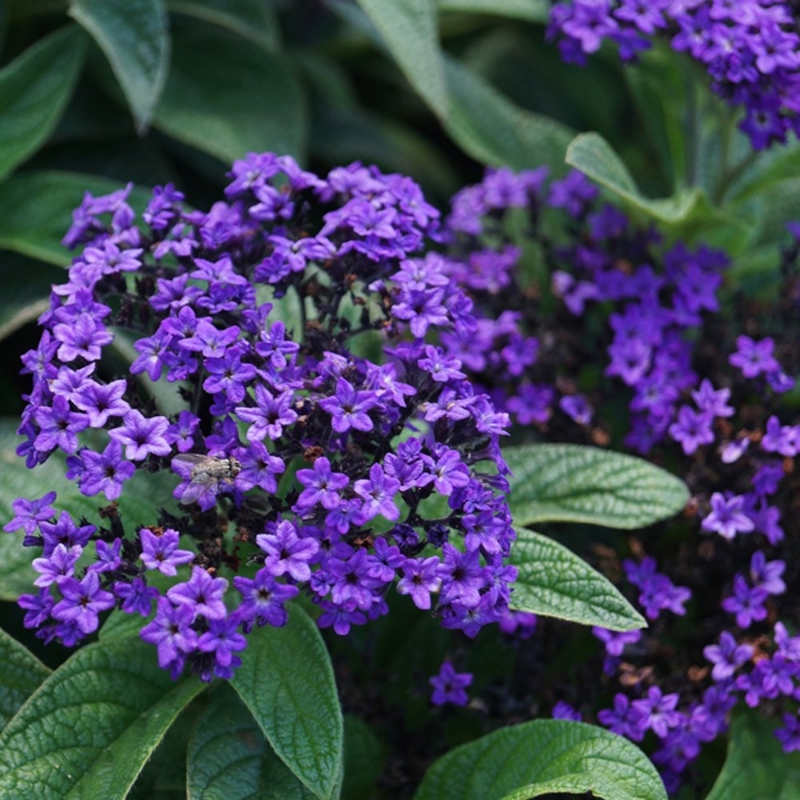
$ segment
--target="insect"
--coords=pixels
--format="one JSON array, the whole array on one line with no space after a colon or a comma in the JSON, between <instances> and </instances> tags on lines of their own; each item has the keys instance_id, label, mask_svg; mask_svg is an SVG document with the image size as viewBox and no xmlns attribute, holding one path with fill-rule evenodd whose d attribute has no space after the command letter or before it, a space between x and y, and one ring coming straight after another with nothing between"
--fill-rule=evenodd
<instances>
[{"instance_id":1,"label":"insect","mask_svg":"<svg viewBox=\"0 0 800 800\"><path fill-rule=\"evenodd\" d=\"M183 453L175 456L172 461L173 470L189 485L180 485L176 490L176 494L182 504L187 505L197 500L207 493L214 497L220 490L220 484L230 485L242 469L241 463L233 457L222 458L206 455L190 453Z\"/></svg>"}]
</instances>

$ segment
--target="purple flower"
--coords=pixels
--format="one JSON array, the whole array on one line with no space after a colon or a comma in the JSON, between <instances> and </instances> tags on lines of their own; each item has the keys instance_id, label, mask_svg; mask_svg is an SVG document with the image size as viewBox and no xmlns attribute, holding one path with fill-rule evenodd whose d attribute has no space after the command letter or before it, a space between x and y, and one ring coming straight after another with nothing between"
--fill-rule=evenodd
<instances>
[{"instance_id":1,"label":"purple flower","mask_svg":"<svg viewBox=\"0 0 800 800\"><path fill-rule=\"evenodd\" d=\"M313 468L298 470L297 475L298 481L305 487L298 499L295 509L301 512L311 509L315 504L320 503L326 510L333 510L341 500L340 490L344 489L349 483L349 478L345 474L332 471L331 464L327 457L321 456L314 461Z\"/></svg>"},{"instance_id":2,"label":"purple flower","mask_svg":"<svg viewBox=\"0 0 800 800\"><path fill-rule=\"evenodd\" d=\"M562 397L559 402L560 408L575 422L582 425L588 425L592 422L593 410L591 406L583 395L571 395Z\"/></svg>"},{"instance_id":3,"label":"purple flower","mask_svg":"<svg viewBox=\"0 0 800 800\"><path fill-rule=\"evenodd\" d=\"M552 710L552 719L558 719L578 722L582 721L582 714L564 701L558 701Z\"/></svg>"},{"instance_id":4,"label":"purple flower","mask_svg":"<svg viewBox=\"0 0 800 800\"><path fill-rule=\"evenodd\" d=\"M422 610L429 610L431 606L431 594L438 591L441 585L441 580L438 574L439 559L433 556L422 560L411 558L406 559L401 566L402 576L396 586L396 591L402 595L410 595L416 607Z\"/></svg>"},{"instance_id":5,"label":"purple flower","mask_svg":"<svg viewBox=\"0 0 800 800\"><path fill-rule=\"evenodd\" d=\"M712 670L712 678L716 681L723 681L733 676L738 667L750 660L754 652L752 646L745 644L737 645L735 638L727 631L722 631L719 640L719 645L708 645L703 650L703 654L714 666Z\"/></svg>"},{"instance_id":6,"label":"purple flower","mask_svg":"<svg viewBox=\"0 0 800 800\"><path fill-rule=\"evenodd\" d=\"M796 714L787 714L783 714L783 727L777 728L774 732L775 737L782 743L783 751L787 753L800 750L800 717Z\"/></svg>"},{"instance_id":7,"label":"purple flower","mask_svg":"<svg viewBox=\"0 0 800 800\"><path fill-rule=\"evenodd\" d=\"M15 515L2 529L7 532L12 532L22 528L28 536L35 534L38 528L39 523L51 519L55 516L55 510L51 504L56 498L56 492L49 492L40 498L32 500L21 498L12 501L12 509Z\"/></svg>"},{"instance_id":8,"label":"purple flower","mask_svg":"<svg viewBox=\"0 0 800 800\"><path fill-rule=\"evenodd\" d=\"M80 491L87 496L93 496L102 491L108 500L114 500L120 497L124 482L130 479L135 471L134 465L122 458L122 444L116 440L112 440L101 454L85 448L79 453L83 468L80 475Z\"/></svg>"},{"instance_id":9,"label":"purple flower","mask_svg":"<svg viewBox=\"0 0 800 800\"><path fill-rule=\"evenodd\" d=\"M634 644L640 640L641 636L641 630L621 632L611 631L607 629L595 626L591 629L593 634L604 643L606 652L610 656L617 657L621 656L626 645L630 644Z\"/></svg>"},{"instance_id":10,"label":"purple flower","mask_svg":"<svg viewBox=\"0 0 800 800\"><path fill-rule=\"evenodd\" d=\"M338 433L344 433L351 429L367 432L373 429L374 425L367 412L379 403L374 393L369 391L356 391L352 384L343 378L339 378L336 385L336 392L334 396L320 400L319 405L332 416L332 427Z\"/></svg>"},{"instance_id":11,"label":"purple flower","mask_svg":"<svg viewBox=\"0 0 800 800\"><path fill-rule=\"evenodd\" d=\"M281 392L275 396L262 384L255 384L255 394L256 408L239 406L234 411L241 420L252 423L247 432L248 441L260 441L267 437L272 440L278 440L283 432L284 427L289 426L297 419L297 413L290 408L292 400L292 393L287 391Z\"/></svg>"},{"instance_id":12,"label":"purple flower","mask_svg":"<svg viewBox=\"0 0 800 800\"><path fill-rule=\"evenodd\" d=\"M170 423L165 417L159 416L147 418L137 410L129 410L123 418L123 426L109 430L109 435L115 440L126 447L125 457L131 461L142 461L149 455L165 456L169 454L172 449L164 436Z\"/></svg>"},{"instance_id":13,"label":"purple flower","mask_svg":"<svg viewBox=\"0 0 800 800\"><path fill-rule=\"evenodd\" d=\"M87 381L82 384L72 399L75 405L87 414L90 427L97 428L105 427L110 417L123 417L131 407L123 398L127 385L126 381L118 380L107 384L99 384L94 381Z\"/></svg>"},{"instance_id":14,"label":"purple flower","mask_svg":"<svg viewBox=\"0 0 800 800\"><path fill-rule=\"evenodd\" d=\"M166 668L182 667L185 656L197 648L197 634L191 627L195 617L195 612L191 605L183 603L175 605L166 597L159 597L156 615L151 622L142 628L140 635L143 640L157 646L159 667Z\"/></svg>"},{"instance_id":15,"label":"purple flower","mask_svg":"<svg viewBox=\"0 0 800 800\"><path fill-rule=\"evenodd\" d=\"M72 411L68 400L62 396L55 396L52 401L52 407L42 406L34 412L34 418L40 430L34 443L35 449L46 453L58 448L67 453L75 453L78 448L78 439L77 434L87 428L89 424L89 419L87 415L81 412Z\"/></svg>"},{"instance_id":16,"label":"purple flower","mask_svg":"<svg viewBox=\"0 0 800 800\"><path fill-rule=\"evenodd\" d=\"M354 493L364 500L361 510L364 521L372 519L376 516L380 515L391 521L399 520L400 512L393 498L400 486L400 482L394 478L386 475L381 465L375 462L370 469L369 478L354 481Z\"/></svg>"},{"instance_id":17,"label":"purple flower","mask_svg":"<svg viewBox=\"0 0 800 800\"><path fill-rule=\"evenodd\" d=\"M770 595L783 594L786 590L786 585L782 578L786 566L784 561L778 560L767 562L766 557L762 551L755 551L751 557L750 576L754 586L763 588Z\"/></svg>"},{"instance_id":18,"label":"purple flower","mask_svg":"<svg viewBox=\"0 0 800 800\"><path fill-rule=\"evenodd\" d=\"M711 513L703 519L701 526L703 530L718 533L724 538L731 540L739 533L747 533L753 531L755 527L754 523L744 512L744 496L726 496L718 492L714 492L711 497Z\"/></svg>"},{"instance_id":19,"label":"purple flower","mask_svg":"<svg viewBox=\"0 0 800 800\"><path fill-rule=\"evenodd\" d=\"M246 621L245 628L247 632L254 622L261 626L268 624L278 628L286 624L288 616L285 606L286 602L297 595L299 591L297 587L278 583L267 567L257 572L253 579L238 576L233 579L234 586L242 594L242 601L237 610L241 618Z\"/></svg>"},{"instance_id":20,"label":"purple flower","mask_svg":"<svg viewBox=\"0 0 800 800\"><path fill-rule=\"evenodd\" d=\"M759 621L765 619L767 615L767 610L764 604L769 595L765 589L759 586L751 588L740 574L736 574L734 578L734 594L721 602L723 610L736 615L736 621L739 628L747 629L753 621Z\"/></svg>"},{"instance_id":21,"label":"purple flower","mask_svg":"<svg viewBox=\"0 0 800 800\"><path fill-rule=\"evenodd\" d=\"M232 668L241 664L241 660L233 654L244 650L247 644L245 637L237 630L241 621L233 614L225 618L209 620L209 629L201 634L197 642L197 649L202 652L214 654L215 663L213 672L219 677L230 678L233 673Z\"/></svg>"},{"instance_id":22,"label":"purple flower","mask_svg":"<svg viewBox=\"0 0 800 800\"><path fill-rule=\"evenodd\" d=\"M194 567L189 581L172 586L167 592L167 597L172 604L179 605L184 605L192 610L193 616L198 615L202 616L209 620L222 619L228 614L222 597L229 582L222 578L213 578L206 570L199 567Z\"/></svg>"},{"instance_id":23,"label":"purple flower","mask_svg":"<svg viewBox=\"0 0 800 800\"><path fill-rule=\"evenodd\" d=\"M147 569L156 570L167 576L173 576L177 574L177 566L191 561L195 558L193 552L178 549L179 535L176 530L167 528L161 534L146 528L142 528L139 533L142 548L141 559Z\"/></svg>"},{"instance_id":24,"label":"purple flower","mask_svg":"<svg viewBox=\"0 0 800 800\"><path fill-rule=\"evenodd\" d=\"M448 703L458 706L466 706L469 699L465 688L472 683L473 677L471 673L457 673L450 661L443 661L438 674L428 679L433 689L430 701L435 705L440 706Z\"/></svg>"},{"instance_id":25,"label":"purple flower","mask_svg":"<svg viewBox=\"0 0 800 800\"><path fill-rule=\"evenodd\" d=\"M45 587L66 577L72 577L74 572L74 566L83 551L82 547L76 545L68 548L63 544L58 544L49 558L38 558L33 560L32 567L41 574L33 583L39 587Z\"/></svg>"},{"instance_id":26,"label":"purple flower","mask_svg":"<svg viewBox=\"0 0 800 800\"><path fill-rule=\"evenodd\" d=\"M112 594L101 589L97 573L92 571L87 573L81 582L71 577L66 577L58 582L58 588L64 598L54 606L51 613L53 618L65 622L74 622L78 627L81 633L85 635L94 632L99 626L99 613L109 609L115 605L115 599Z\"/></svg>"},{"instance_id":27,"label":"purple flower","mask_svg":"<svg viewBox=\"0 0 800 800\"><path fill-rule=\"evenodd\" d=\"M634 741L641 741L649 725L649 720L646 712L632 704L627 696L621 693L617 693L614 698L613 709L604 709L598 712L597 717L599 721L613 732L626 737Z\"/></svg>"},{"instance_id":28,"label":"purple flower","mask_svg":"<svg viewBox=\"0 0 800 800\"><path fill-rule=\"evenodd\" d=\"M669 432L672 437L681 444L685 454L690 455L696 451L699 446L712 443L714 439L714 434L712 429L713 417L711 411L704 411L696 412L688 406L681 406L678 412L678 420L669 426Z\"/></svg>"},{"instance_id":29,"label":"purple flower","mask_svg":"<svg viewBox=\"0 0 800 800\"><path fill-rule=\"evenodd\" d=\"M680 697L676 694L664 695L657 686L651 686L648 690L646 698L633 701L632 706L643 713L645 720L644 725L650 729L661 739L666 737L669 729L675 727L680 723L682 716L676 709Z\"/></svg>"},{"instance_id":30,"label":"purple flower","mask_svg":"<svg viewBox=\"0 0 800 800\"><path fill-rule=\"evenodd\" d=\"M121 608L126 613L137 613L143 617L149 616L153 600L160 596L158 588L147 586L143 578L137 576L129 583L121 581L114 584L113 589L114 594L123 601Z\"/></svg>"},{"instance_id":31,"label":"purple flower","mask_svg":"<svg viewBox=\"0 0 800 800\"><path fill-rule=\"evenodd\" d=\"M728 417L734 415L734 408L727 403L730 397L731 391L727 388L723 388L718 390L714 390L713 385L708 379L704 379L701 383L699 389L692 392L692 396L698 408L702 412L706 412L718 417Z\"/></svg>"},{"instance_id":32,"label":"purple flower","mask_svg":"<svg viewBox=\"0 0 800 800\"><path fill-rule=\"evenodd\" d=\"M743 375L747 378L756 378L759 374L777 371L781 368L772 355L774 344L773 340L769 337L757 342L746 335L741 335L736 339L738 350L729 357L729 363L741 369Z\"/></svg>"},{"instance_id":33,"label":"purple flower","mask_svg":"<svg viewBox=\"0 0 800 800\"><path fill-rule=\"evenodd\" d=\"M319 544L317 540L311 537L299 537L295 527L289 520L283 520L276 525L272 534L259 534L256 538L256 543L267 555L264 568L277 578L287 573L295 581L308 581L311 575L310 564L319 550Z\"/></svg>"}]
</instances>

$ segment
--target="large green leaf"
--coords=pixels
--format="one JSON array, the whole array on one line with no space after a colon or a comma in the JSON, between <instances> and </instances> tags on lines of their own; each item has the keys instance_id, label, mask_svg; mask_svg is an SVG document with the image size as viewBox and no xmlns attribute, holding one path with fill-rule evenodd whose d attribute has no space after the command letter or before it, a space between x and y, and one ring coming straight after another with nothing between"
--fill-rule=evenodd
<instances>
[{"instance_id":1,"label":"large green leaf","mask_svg":"<svg viewBox=\"0 0 800 800\"><path fill-rule=\"evenodd\" d=\"M796 800L800 795L800 753L784 753L781 744L773 735L774 722L760 717L751 710L735 714L731 727L728 754L723 768L706 800Z\"/></svg>"},{"instance_id":2,"label":"large green leaf","mask_svg":"<svg viewBox=\"0 0 800 800\"><path fill-rule=\"evenodd\" d=\"M0 528L13 517L12 502L19 497L38 498L51 491L58 492L54 506L57 514L66 509L76 521L85 515L92 524L99 524L98 509L109 504L104 495L91 498L81 495L75 484L65 477L66 469L63 456L53 455L48 461L32 470L27 469L23 460L16 455L15 449L22 440L14 433L19 421L4 419L0 421ZM170 497L177 480L162 473L151 474L138 469L133 478L126 484L119 502L119 513L129 535L133 535L140 525L152 524L156 519L159 506L176 503ZM22 532L0 534L0 600L14 600L22 593L33 591L32 582L36 575L29 563L40 553L36 549L22 547Z\"/></svg>"},{"instance_id":3,"label":"large green leaf","mask_svg":"<svg viewBox=\"0 0 800 800\"><path fill-rule=\"evenodd\" d=\"M42 800L72 800L96 798L123 798L170 725L180 712L204 687L196 677L173 682L167 671L158 668L154 647L135 638L93 644L79 650L41 685L0 734L0 796L12 798L34 797Z\"/></svg>"},{"instance_id":4,"label":"large green leaf","mask_svg":"<svg viewBox=\"0 0 800 800\"><path fill-rule=\"evenodd\" d=\"M71 96L83 62L85 46L85 37L77 26L70 25L60 29L38 41L0 71L0 178L5 176L40 148L47 140L58 122Z\"/></svg>"},{"instance_id":5,"label":"large green leaf","mask_svg":"<svg viewBox=\"0 0 800 800\"><path fill-rule=\"evenodd\" d=\"M545 23L549 16L550 4L544 0L438 0L437 4L440 11L466 12L497 15L521 19L532 22Z\"/></svg>"},{"instance_id":6,"label":"large green leaf","mask_svg":"<svg viewBox=\"0 0 800 800\"><path fill-rule=\"evenodd\" d=\"M106 56L125 94L138 129L141 133L147 128L164 86L169 68L169 54L170 44L167 15L163 0L127 0L123 3L115 3L104 0L70 0L69 12L91 35Z\"/></svg>"},{"instance_id":7,"label":"large green leaf","mask_svg":"<svg viewBox=\"0 0 800 800\"><path fill-rule=\"evenodd\" d=\"M60 267L70 263L71 253L60 244L71 223L73 210L79 206L86 190L95 196L107 194L122 188L119 183L95 176L76 173L49 171L35 171L15 175L0 184L0 248L14 251ZM128 199L133 208L140 210L145 207L150 193L145 189L134 187Z\"/></svg>"},{"instance_id":8,"label":"large green leaf","mask_svg":"<svg viewBox=\"0 0 800 800\"><path fill-rule=\"evenodd\" d=\"M214 156L227 164L251 151L270 151L302 157L306 136L305 106L302 91L285 58L269 53L255 44L217 28L182 33L174 37L172 68L160 103L155 112L154 125L176 139Z\"/></svg>"},{"instance_id":9,"label":"large green leaf","mask_svg":"<svg viewBox=\"0 0 800 800\"><path fill-rule=\"evenodd\" d=\"M330 659L316 624L296 605L291 605L288 624L282 628L265 627L251 634L247 650L242 655L242 663L231 684L255 718L268 741L281 759L304 784L323 800L334 797L342 767L343 723Z\"/></svg>"},{"instance_id":10,"label":"large green leaf","mask_svg":"<svg viewBox=\"0 0 800 800\"><path fill-rule=\"evenodd\" d=\"M450 751L430 766L413 800L512 800L523 800L551 793L581 794L587 792L607 800L666 800L666 792L654 767L637 747L621 737L592 725L558 720L538 720L504 728Z\"/></svg>"},{"instance_id":11,"label":"large green leaf","mask_svg":"<svg viewBox=\"0 0 800 800\"><path fill-rule=\"evenodd\" d=\"M0 628L0 730L4 727L28 698L48 676L51 671L23 646Z\"/></svg>"},{"instance_id":12,"label":"large green leaf","mask_svg":"<svg viewBox=\"0 0 800 800\"><path fill-rule=\"evenodd\" d=\"M507 165L515 169L533 168L545 164L551 167L557 174L563 172L564 156L573 133L568 128L550 119L519 108L498 92L476 73L454 59L445 58L445 71L450 98L449 116L441 122L455 142L471 156L482 163L496 166Z\"/></svg>"},{"instance_id":13,"label":"large green leaf","mask_svg":"<svg viewBox=\"0 0 800 800\"><path fill-rule=\"evenodd\" d=\"M438 38L435 0L356 0L380 33L384 42L409 81L437 115L443 118L448 116L448 95Z\"/></svg>"},{"instance_id":14,"label":"large green leaf","mask_svg":"<svg viewBox=\"0 0 800 800\"><path fill-rule=\"evenodd\" d=\"M358 718L347 714L344 719L345 744L344 749L344 781L342 791L342 800L361 800L375 795L377 782L382 772L384 759L380 742L370 726Z\"/></svg>"},{"instance_id":15,"label":"large green leaf","mask_svg":"<svg viewBox=\"0 0 800 800\"><path fill-rule=\"evenodd\" d=\"M187 751L187 800L247 800L251 798L262 800L312 800L316 796L303 785L278 757L267 742L253 716L229 687L222 686L216 698L196 721Z\"/></svg>"},{"instance_id":16,"label":"large green leaf","mask_svg":"<svg viewBox=\"0 0 800 800\"><path fill-rule=\"evenodd\" d=\"M510 562L519 569L510 604L515 609L620 631L634 630L646 627L646 621L628 602L609 580L568 549L548 538L532 531L523 529L519 531L512 549Z\"/></svg>"},{"instance_id":17,"label":"large green leaf","mask_svg":"<svg viewBox=\"0 0 800 800\"><path fill-rule=\"evenodd\" d=\"M676 223L684 221L690 216L700 197L699 189L681 192L670 198L652 200L645 197L640 193L626 167L608 143L598 133L584 133L578 135L569 145L566 154L566 162L616 194L644 213L666 223Z\"/></svg>"},{"instance_id":18,"label":"large green leaf","mask_svg":"<svg viewBox=\"0 0 800 800\"><path fill-rule=\"evenodd\" d=\"M503 455L513 474L511 478L510 508L516 526L523 526L544 521L567 521L588 523L623 529L635 529L668 517L680 511L688 501L688 492L682 481L664 470L636 457L585 446L561 444L537 444L505 448Z\"/></svg>"},{"instance_id":19,"label":"large green leaf","mask_svg":"<svg viewBox=\"0 0 800 800\"><path fill-rule=\"evenodd\" d=\"M0 298L0 340L4 339L24 325L37 319L50 305L49 298L52 284L62 282L65 276L63 270L48 264L30 260L16 254L6 253L0 256L0 284L3 288Z\"/></svg>"},{"instance_id":20,"label":"large green leaf","mask_svg":"<svg viewBox=\"0 0 800 800\"><path fill-rule=\"evenodd\" d=\"M268 50L274 50L278 47L279 33L278 24L273 7L262 0L167 0L167 6L169 10L198 18L227 29L239 36L250 39L260 46Z\"/></svg>"}]
</instances>

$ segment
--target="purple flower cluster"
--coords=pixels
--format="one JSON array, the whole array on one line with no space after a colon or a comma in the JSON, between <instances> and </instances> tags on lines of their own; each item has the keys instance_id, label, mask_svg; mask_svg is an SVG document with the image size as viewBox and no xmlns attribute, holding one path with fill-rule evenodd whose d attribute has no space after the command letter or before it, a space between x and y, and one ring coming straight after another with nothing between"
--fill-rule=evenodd
<instances>
[{"instance_id":1,"label":"purple flower cluster","mask_svg":"<svg viewBox=\"0 0 800 800\"><path fill-rule=\"evenodd\" d=\"M557 39L562 56L568 62L585 64L587 54L595 53L606 39L618 45L621 60L632 61L642 51L651 47L654 39L667 39L673 50L687 53L704 67L711 79L712 89L732 105L744 107L745 115L740 127L748 135L754 149L761 150L776 142L785 142L789 131L800 132L798 89L800 82L800 36L798 30L796 3L770 0L709 0L571 0L558 3L552 8L547 37Z\"/></svg>"},{"instance_id":2,"label":"purple flower cluster","mask_svg":"<svg viewBox=\"0 0 800 800\"><path fill-rule=\"evenodd\" d=\"M671 786L704 744L726 731L728 713L737 702L758 706L782 697L793 721L799 696L779 682L796 668L787 666L771 623L793 609L780 603L795 567L773 552L786 538L780 521L796 495L793 460L800 451L800 426L783 421L790 404L781 401L795 383L783 369L800 367L792 345L798 310L797 243L783 254L780 312L738 296L731 324L717 316L728 260L722 252L701 247L693 252L678 241L666 249L653 231L639 228L611 205L597 206L595 188L578 172L549 185L542 169L515 175L507 170L489 171L484 181L457 194L445 226L449 272L472 298L480 335L474 344L442 337L447 352L460 359L467 374L519 423L550 439L606 444L621 433L619 380L628 388L630 428L624 443L663 464L668 462L688 483L693 496L683 519L684 541L661 572L650 556L622 560L609 573L623 573L655 630L623 635L595 628L605 647L604 671L633 691L620 694L599 720L638 741L652 728L661 743L655 756ZM713 681L699 702L696 684L674 692L690 665L660 639L672 623L662 612L688 616L694 659L710 647L723 649L722 662L711 660ZM744 631L766 642L752 671L738 678L732 674L755 653L734 639ZM527 210L529 242L512 237L505 210ZM671 683L668 709L649 696L655 679L653 660ZM653 727L643 709L644 694L667 715ZM787 721L781 740L800 748L795 725ZM737 630L723 635L718 646L707 640L735 622ZM539 254L532 265L524 254L535 248ZM748 335L735 328L744 318ZM800 225L789 229L800 242Z\"/></svg>"},{"instance_id":3,"label":"purple flower cluster","mask_svg":"<svg viewBox=\"0 0 800 800\"><path fill-rule=\"evenodd\" d=\"M18 499L8 530L24 529L26 545L43 549L36 561L38 594L21 597L27 624L43 638L71 645L98 628L99 614L115 606L146 616L156 600L156 614L141 636L157 646L160 665L177 676L187 665L205 679L231 676L253 626L285 624L287 601L303 590L320 608L319 624L342 634L388 612L385 596L392 584L422 610L434 609L444 625L474 636L482 626L504 618L515 570L506 563L513 537L498 441L510 422L467 379L459 359L435 343L434 332L468 340L477 329L470 299L451 281L443 257L425 249L438 238L438 216L412 180L355 164L331 171L324 179L302 170L291 158L252 154L234 165L224 198L206 212L186 210L173 186L156 189L138 225L124 189L106 197L85 196L64 242L83 247L64 285L54 287L39 346L22 359L33 384L19 431L25 440L18 450L31 469L59 450L67 456L68 475L83 495L118 499L138 471L170 470L177 478L174 496L183 508L159 515L131 536L118 516L108 528L57 513L52 493L38 500ZM130 374L109 379L98 365L117 328L128 328L137 336ZM136 375L173 384L186 407L175 415L162 414L137 386ZM163 594L148 583L153 572L176 579ZM386 356L377 363L363 356L365 341L376 343ZM293 303L299 311L295 324L278 312ZM94 557L87 567L76 569L80 556Z\"/></svg>"}]
</instances>

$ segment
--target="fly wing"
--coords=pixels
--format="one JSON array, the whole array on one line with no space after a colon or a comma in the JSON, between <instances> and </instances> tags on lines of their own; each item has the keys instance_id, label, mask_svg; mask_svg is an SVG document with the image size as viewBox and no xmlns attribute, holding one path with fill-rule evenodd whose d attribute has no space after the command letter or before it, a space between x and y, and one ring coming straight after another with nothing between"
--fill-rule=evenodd
<instances>
[{"instance_id":1,"label":"fly wing","mask_svg":"<svg viewBox=\"0 0 800 800\"><path fill-rule=\"evenodd\" d=\"M206 509L212 505L219 490L219 484L217 481L207 482L198 482L194 481L187 484L181 483L172 494L179 500L182 505L189 505L194 502L199 502L202 508Z\"/></svg>"},{"instance_id":2,"label":"fly wing","mask_svg":"<svg viewBox=\"0 0 800 800\"><path fill-rule=\"evenodd\" d=\"M197 466L203 463L207 458L199 454L191 453L182 453L173 457L171 464L173 471L185 480L191 479L193 473Z\"/></svg>"}]
</instances>

